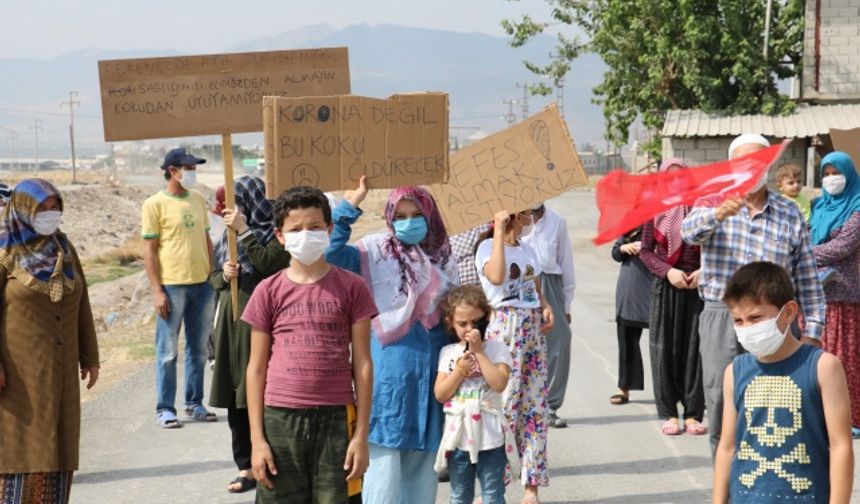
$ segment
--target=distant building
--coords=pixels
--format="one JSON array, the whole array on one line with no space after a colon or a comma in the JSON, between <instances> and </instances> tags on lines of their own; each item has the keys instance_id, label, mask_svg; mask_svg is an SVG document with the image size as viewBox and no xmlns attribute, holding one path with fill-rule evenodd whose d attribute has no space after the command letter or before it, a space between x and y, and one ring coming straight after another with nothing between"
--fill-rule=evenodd
<instances>
[{"instance_id":1,"label":"distant building","mask_svg":"<svg viewBox=\"0 0 860 504\"><path fill-rule=\"evenodd\" d=\"M774 141L792 139L791 145L781 161L796 163L805 168L807 185L811 187L816 180L816 146L828 150L833 147L829 137L829 129L851 129L860 127L860 2L856 0L808 0L806 6L803 64L798 109L789 116L748 115L744 116L722 116L695 110L673 110L668 112L662 132L662 157L681 157L695 165L726 159L729 144L735 136L748 132L759 133Z\"/></svg>"},{"instance_id":2,"label":"distant building","mask_svg":"<svg viewBox=\"0 0 860 504\"><path fill-rule=\"evenodd\" d=\"M613 153L607 154L601 151L587 150L580 150L578 153L584 169L588 175L601 175L606 174L615 169L627 169L627 164L623 157L618 154Z\"/></svg>"}]
</instances>

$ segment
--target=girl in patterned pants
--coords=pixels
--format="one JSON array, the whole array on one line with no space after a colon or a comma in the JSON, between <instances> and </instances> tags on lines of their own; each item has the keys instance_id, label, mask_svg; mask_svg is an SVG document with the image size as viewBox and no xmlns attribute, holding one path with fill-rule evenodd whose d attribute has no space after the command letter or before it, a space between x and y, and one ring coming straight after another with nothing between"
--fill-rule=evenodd
<instances>
[{"instance_id":1,"label":"girl in patterned pants","mask_svg":"<svg viewBox=\"0 0 860 504\"><path fill-rule=\"evenodd\" d=\"M541 294L539 276L541 272L537 255L533 249L518 240L533 229L531 211L527 210L513 215L506 211L498 212L490 229L482 235L476 250L476 264L482 286L494 309L494 314L487 331L487 339L503 342L511 351L513 363L509 384L503 395L506 416L514 433L521 462L520 482L525 488L524 504L538 504L538 486L545 486L549 484L547 461L547 362L545 333L551 329L553 322L552 310Z\"/></svg>"}]
</instances>

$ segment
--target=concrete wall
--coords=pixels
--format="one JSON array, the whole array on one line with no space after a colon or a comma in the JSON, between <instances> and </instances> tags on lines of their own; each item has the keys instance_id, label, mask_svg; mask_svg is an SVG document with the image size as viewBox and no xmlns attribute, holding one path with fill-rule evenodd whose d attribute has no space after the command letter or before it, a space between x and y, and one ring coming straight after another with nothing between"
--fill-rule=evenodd
<instances>
[{"instance_id":1,"label":"concrete wall","mask_svg":"<svg viewBox=\"0 0 860 504\"><path fill-rule=\"evenodd\" d=\"M860 99L860 0L807 0L806 5L802 88L802 98L807 99ZM816 3L820 3L821 16L820 31L820 61L819 90L815 89L816 72L815 55Z\"/></svg>"},{"instance_id":2,"label":"concrete wall","mask_svg":"<svg viewBox=\"0 0 860 504\"><path fill-rule=\"evenodd\" d=\"M663 137L662 142L662 158L677 157L686 160L692 167L728 159L728 148L735 137L709 137L677 138ZM785 163L795 163L805 169L807 161L807 151L808 139L795 139L775 166ZM773 144L778 142L782 139L767 138ZM775 170L771 169L771 180Z\"/></svg>"}]
</instances>

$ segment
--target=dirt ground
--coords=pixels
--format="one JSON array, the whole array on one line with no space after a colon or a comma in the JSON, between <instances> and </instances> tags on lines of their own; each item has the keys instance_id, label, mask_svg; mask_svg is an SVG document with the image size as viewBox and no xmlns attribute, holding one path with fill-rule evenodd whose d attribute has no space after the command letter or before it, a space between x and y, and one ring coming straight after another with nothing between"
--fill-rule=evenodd
<instances>
[{"instance_id":1,"label":"dirt ground","mask_svg":"<svg viewBox=\"0 0 860 504\"><path fill-rule=\"evenodd\" d=\"M101 369L100 386L90 391L83 391L83 400L90 400L109 390L111 386L154 358L154 315L148 283L139 257L142 253L139 231L141 205L146 198L162 187L163 181L158 177L159 172L147 171L119 173L119 182L108 172L78 172L75 185L71 185L71 175L68 171L43 172L38 175L56 184L64 200L64 213L61 227L77 250L90 284L89 295L100 343ZM362 206L366 213L354 228L353 241L367 234L384 230L383 213L388 191L373 190ZM199 190L209 199L222 180L220 174L211 167L201 173ZM0 172L0 181L12 185L33 175L20 173ZM117 266L117 257L122 264Z\"/></svg>"}]
</instances>

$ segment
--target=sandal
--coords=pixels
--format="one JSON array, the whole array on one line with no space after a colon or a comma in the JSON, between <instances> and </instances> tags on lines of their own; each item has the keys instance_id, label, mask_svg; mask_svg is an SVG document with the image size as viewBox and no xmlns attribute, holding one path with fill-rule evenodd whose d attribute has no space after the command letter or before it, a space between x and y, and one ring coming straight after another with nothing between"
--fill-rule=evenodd
<instances>
[{"instance_id":1,"label":"sandal","mask_svg":"<svg viewBox=\"0 0 860 504\"><path fill-rule=\"evenodd\" d=\"M693 435L703 435L708 432L707 428L700 422L696 420L685 422L685 429L688 434Z\"/></svg>"},{"instance_id":2,"label":"sandal","mask_svg":"<svg viewBox=\"0 0 860 504\"><path fill-rule=\"evenodd\" d=\"M675 419L669 419L662 425L661 430L661 434L669 436L676 436L682 433L682 430L677 420Z\"/></svg>"},{"instance_id":3,"label":"sandal","mask_svg":"<svg viewBox=\"0 0 860 504\"><path fill-rule=\"evenodd\" d=\"M157 423L161 428L168 429L173 429L182 427L181 423L177 418L175 413L169 410L165 410L157 413Z\"/></svg>"},{"instance_id":4,"label":"sandal","mask_svg":"<svg viewBox=\"0 0 860 504\"><path fill-rule=\"evenodd\" d=\"M188 417L201 422L213 422L217 421L217 414L210 412L202 405L198 404L199 405L186 406L185 412Z\"/></svg>"},{"instance_id":5,"label":"sandal","mask_svg":"<svg viewBox=\"0 0 860 504\"><path fill-rule=\"evenodd\" d=\"M629 395L622 394L618 393L620 394L615 394L610 397L610 402L615 405L621 405L625 404L629 402Z\"/></svg>"},{"instance_id":6,"label":"sandal","mask_svg":"<svg viewBox=\"0 0 860 504\"><path fill-rule=\"evenodd\" d=\"M255 479L239 476L238 476L229 483L228 492L231 493L243 493L256 488L257 483ZM231 486L235 485L237 484L239 485L238 489Z\"/></svg>"}]
</instances>

